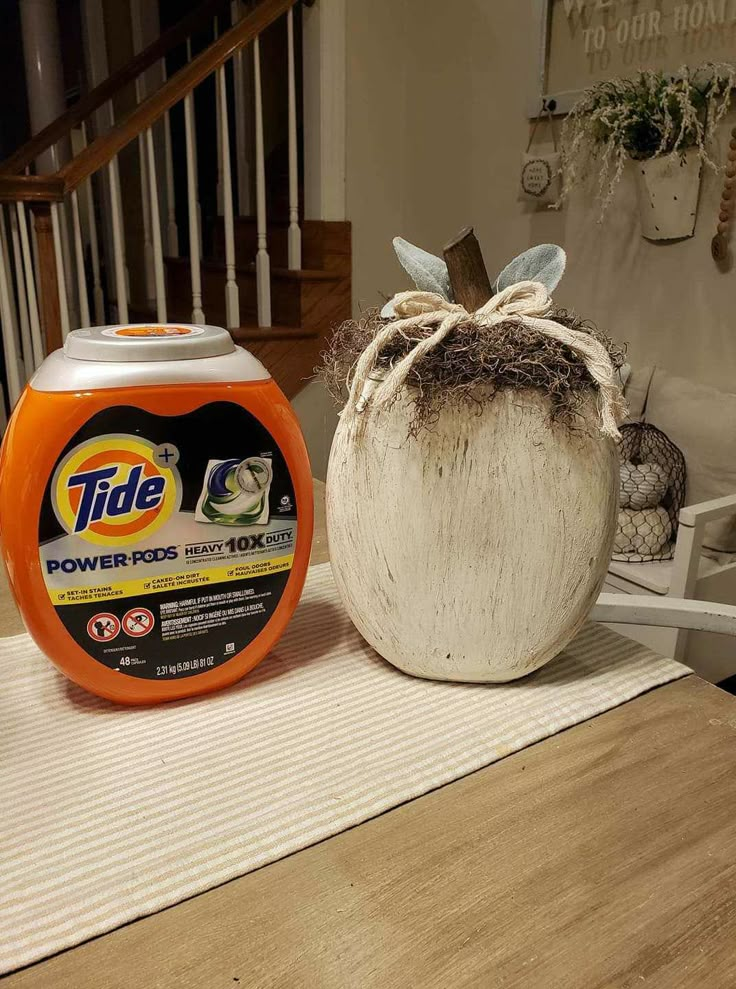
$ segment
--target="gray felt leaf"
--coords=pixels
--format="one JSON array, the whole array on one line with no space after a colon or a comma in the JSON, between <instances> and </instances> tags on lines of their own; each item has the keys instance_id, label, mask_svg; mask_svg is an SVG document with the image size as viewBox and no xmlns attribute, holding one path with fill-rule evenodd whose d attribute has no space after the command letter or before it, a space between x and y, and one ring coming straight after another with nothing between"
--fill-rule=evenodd
<instances>
[{"instance_id":1,"label":"gray felt leaf","mask_svg":"<svg viewBox=\"0 0 736 989\"><path fill-rule=\"evenodd\" d=\"M396 254L401 264L413 280L417 288L421 291L435 292L448 300L452 299L450 281L447 266L444 260L429 253L413 245L400 237L394 237L393 244Z\"/></svg>"},{"instance_id":2,"label":"gray felt leaf","mask_svg":"<svg viewBox=\"0 0 736 989\"><path fill-rule=\"evenodd\" d=\"M393 299L387 302L382 308L380 312L381 318L388 319L393 319L395 316L395 309Z\"/></svg>"},{"instance_id":3,"label":"gray felt leaf","mask_svg":"<svg viewBox=\"0 0 736 989\"><path fill-rule=\"evenodd\" d=\"M521 281L534 281L542 283L551 294L559 283L564 273L566 264L566 253L561 247L551 244L543 244L534 247L518 256L505 267L498 277L494 289L495 293Z\"/></svg>"}]
</instances>

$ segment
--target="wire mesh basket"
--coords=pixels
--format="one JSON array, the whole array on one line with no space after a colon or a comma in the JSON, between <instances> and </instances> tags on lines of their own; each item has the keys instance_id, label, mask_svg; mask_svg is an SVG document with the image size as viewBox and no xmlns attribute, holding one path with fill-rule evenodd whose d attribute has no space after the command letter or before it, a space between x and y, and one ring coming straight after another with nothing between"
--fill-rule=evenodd
<instances>
[{"instance_id":1,"label":"wire mesh basket","mask_svg":"<svg viewBox=\"0 0 736 989\"><path fill-rule=\"evenodd\" d=\"M673 558L680 509L684 503L686 488L686 465L682 453L663 432L650 424L637 422L621 426L622 441L619 450L621 462L620 507L613 556L614 560L626 562L649 562Z\"/></svg>"}]
</instances>

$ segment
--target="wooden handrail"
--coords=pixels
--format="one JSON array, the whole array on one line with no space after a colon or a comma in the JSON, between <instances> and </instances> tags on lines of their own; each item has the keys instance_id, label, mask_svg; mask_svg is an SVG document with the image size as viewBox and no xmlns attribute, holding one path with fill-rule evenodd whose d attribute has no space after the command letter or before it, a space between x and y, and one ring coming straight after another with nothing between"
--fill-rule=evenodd
<instances>
[{"instance_id":1,"label":"wooden handrail","mask_svg":"<svg viewBox=\"0 0 736 989\"><path fill-rule=\"evenodd\" d=\"M179 22L167 30L153 43L135 56L28 141L0 163L0 174L19 174L42 153L55 143L68 135L73 128L116 95L118 91L131 82L161 59L172 49L183 42L228 4L229 0L206 0Z\"/></svg>"},{"instance_id":2,"label":"wooden handrail","mask_svg":"<svg viewBox=\"0 0 736 989\"><path fill-rule=\"evenodd\" d=\"M150 127L168 110L180 101L205 79L223 65L239 50L252 41L272 23L294 6L297 0L263 0L260 4L173 76L153 94L141 103L106 134L99 137L60 170L56 176L63 180L64 193L70 192L91 175L113 159L122 149Z\"/></svg>"},{"instance_id":3,"label":"wooden handrail","mask_svg":"<svg viewBox=\"0 0 736 989\"><path fill-rule=\"evenodd\" d=\"M64 200L64 182L58 175L0 175L0 202L4 201L15 202L19 201L47 203Z\"/></svg>"},{"instance_id":4,"label":"wooden handrail","mask_svg":"<svg viewBox=\"0 0 736 989\"><path fill-rule=\"evenodd\" d=\"M0 201L59 201L86 179L112 160L121 150L139 136L205 79L298 2L298 0L263 0L256 8L232 27L115 125L108 133L97 138L54 175L42 176L0 175Z\"/></svg>"}]
</instances>

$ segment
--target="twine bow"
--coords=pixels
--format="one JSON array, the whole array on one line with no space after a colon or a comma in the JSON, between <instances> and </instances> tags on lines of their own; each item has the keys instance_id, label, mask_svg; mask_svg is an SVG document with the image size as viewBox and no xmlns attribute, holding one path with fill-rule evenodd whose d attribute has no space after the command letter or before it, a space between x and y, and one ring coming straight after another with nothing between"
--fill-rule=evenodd
<instances>
[{"instance_id":1,"label":"twine bow","mask_svg":"<svg viewBox=\"0 0 736 989\"><path fill-rule=\"evenodd\" d=\"M396 295L393 300L395 313L399 317L381 330L362 353L357 363L345 411L347 415L363 412L369 402L372 408L389 406L402 390L413 367L430 351L436 347L461 323L471 315L462 305L449 302L438 294L420 291L408 291ZM512 318L519 318L527 326L566 345L582 359L591 377L598 387L602 435L619 440L618 424L626 415L626 406L608 354L602 344L587 334L566 327L549 318L552 308L548 292L540 282L522 281L500 291L472 315L476 321L490 327ZM376 367L381 353L396 337L416 327L438 327L431 335L417 342L411 351L391 368L368 400L364 394L366 383Z\"/></svg>"}]
</instances>

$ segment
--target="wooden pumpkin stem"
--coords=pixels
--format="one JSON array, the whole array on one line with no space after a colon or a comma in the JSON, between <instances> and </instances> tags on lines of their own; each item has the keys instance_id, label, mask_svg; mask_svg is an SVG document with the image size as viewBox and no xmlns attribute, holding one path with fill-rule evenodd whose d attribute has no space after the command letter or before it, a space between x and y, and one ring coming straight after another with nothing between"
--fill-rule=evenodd
<instances>
[{"instance_id":1,"label":"wooden pumpkin stem","mask_svg":"<svg viewBox=\"0 0 736 989\"><path fill-rule=\"evenodd\" d=\"M462 305L470 312L474 312L486 303L492 296L492 288L482 254L481 248L472 227L464 227L444 248L443 253L448 269L454 300Z\"/></svg>"}]
</instances>

